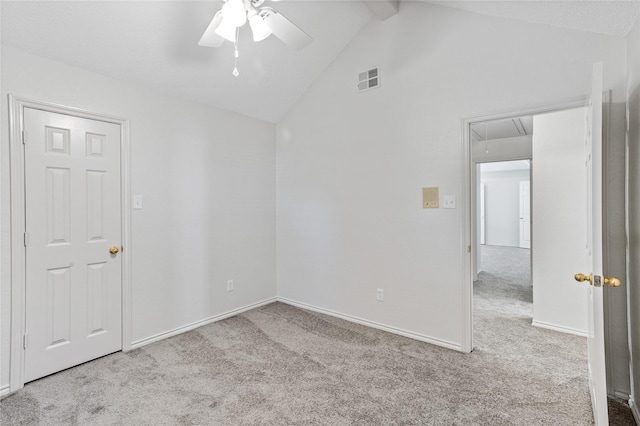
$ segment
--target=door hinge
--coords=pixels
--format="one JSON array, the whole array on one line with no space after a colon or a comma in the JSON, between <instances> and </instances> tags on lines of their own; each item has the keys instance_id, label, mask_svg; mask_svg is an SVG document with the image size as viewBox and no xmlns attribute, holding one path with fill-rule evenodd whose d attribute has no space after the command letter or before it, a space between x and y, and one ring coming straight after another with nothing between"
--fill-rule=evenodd
<instances>
[{"instance_id":1,"label":"door hinge","mask_svg":"<svg viewBox=\"0 0 640 426\"><path fill-rule=\"evenodd\" d=\"M26 133L23 129L22 134L22 143L25 144L26 144Z\"/></svg>"},{"instance_id":2,"label":"door hinge","mask_svg":"<svg viewBox=\"0 0 640 426\"><path fill-rule=\"evenodd\" d=\"M26 247L28 246L29 238L29 234L26 232L24 232L24 246Z\"/></svg>"},{"instance_id":3,"label":"door hinge","mask_svg":"<svg viewBox=\"0 0 640 426\"><path fill-rule=\"evenodd\" d=\"M630 130L630 124L629 113L629 109L627 108L625 116L625 120L626 130L627 134Z\"/></svg>"},{"instance_id":4,"label":"door hinge","mask_svg":"<svg viewBox=\"0 0 640 426\"><path fill-rule=\"evenodd\" d=\"M28 334L24 334L23 337L23 348L26 349L27 349L28 345Z\"/></svg>"},{"instance_id":5,"label":"door hinge","mask_svg":"<svg viewBox=\"0 0 640 426\"><path fill-rule=\"evenodd\" d=\"M470 253L471 253L471 245L468 245L467 248L467 252Z\"/></svg>"}]
</instances>

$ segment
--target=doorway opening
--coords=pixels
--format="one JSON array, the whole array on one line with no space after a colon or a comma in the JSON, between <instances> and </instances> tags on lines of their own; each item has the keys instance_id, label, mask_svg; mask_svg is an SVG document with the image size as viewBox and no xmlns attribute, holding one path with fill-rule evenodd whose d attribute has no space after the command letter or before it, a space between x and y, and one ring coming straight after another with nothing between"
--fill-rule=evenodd
<instances>
[{"instance_id":1,"label":"doorway opening","mask_svg":"<svg viewBox=\"0 0 640 426\"><path fill-rule=\"evenodd\" d=\"M477 254L477 279L474 283L475 315L479 322L485 321L496 312L508 317L525 319L530 323L533 319L533 294L531 282L531 219L530 182L531 160L517 160L476 163L478 211L477 215L479 222L479 242ZM478 330L485 329L479 325ZM524 137L530 140L530 135Z\"/></svg>"},{"instance_id":2,"label":"doorway opening","mask_svg":"<svg viewBox=\"0 0 640 426\"><path fill-rule=\"evenodd\" d=\"M524 116L474 123L471 127L472 174L473 178L473 201L475 218L474 271L473 289L475 332L479 347L504 347L499 335L504 332L505 319L516 319L531 324L533 317L533 294L531 282L531 174L533 115Z\"/></svg>"},{"instance_id":3,"label":"doorway opening","mask_svg":"<svg viewBox=\"0 0 640 426\"><path fill-rule=\"evenodd\" d=\"M584 164L585 122L586 108L578 107L503 117L469 123L470 239L470 260L472 333L474 351L496 353L509 362L512 372L538 378L553 377L568 374L578 390L588 390L586 323L586 288L575 284L572 271L585 265L586 209L576 211L584 202L586 172Z\"/></svg>"},{"instance_id":4,"label":"doorway opening","mask_svg":"<svg viewBox=\"0 0 640 426\"><path fill-rule=\"evenodd\" d=\"M468 121L470 201L470 275L472 282L470 311L475 324L470 332L480 338L483 334L477 331L484 325L479 314L483 307L507 320L517 319L525 324L584 337L586 333L586 290L573 283L573 270L584 264L586 214L575 207L583 204L586 178L583 160L586 110L582 105L568 107L529 112L524 114ZM470 348L482 346L479 339Z\"/></svg>"}]
</instances>

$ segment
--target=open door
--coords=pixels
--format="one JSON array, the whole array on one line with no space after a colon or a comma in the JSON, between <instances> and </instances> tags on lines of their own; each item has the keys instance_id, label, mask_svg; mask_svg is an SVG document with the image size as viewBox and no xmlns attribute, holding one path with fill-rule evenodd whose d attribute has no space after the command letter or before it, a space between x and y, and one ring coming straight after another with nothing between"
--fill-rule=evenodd
<instances>
[{"instance_id":1,"label":"open door","mask_svg":"<svg viewBox=\"0 0 640 426\"><path fill-rule=\"evenodd\" d=\"M594 419L596 426L608 425L603 313L603 285L610 285L616 287L620 285L620 281L615 278L604 278L603 273L602 179L603 91L603 63L596 63L593 67L593 79L590 99L587 110L586 125L585 151L587 175L586 207L587 211L587 247L588 265L591 265L591 272L587 274L576 274L575 279L580 282L585 282L589 284L588 298L588 357L589 383Z\"/></svg>"}]
</instances>

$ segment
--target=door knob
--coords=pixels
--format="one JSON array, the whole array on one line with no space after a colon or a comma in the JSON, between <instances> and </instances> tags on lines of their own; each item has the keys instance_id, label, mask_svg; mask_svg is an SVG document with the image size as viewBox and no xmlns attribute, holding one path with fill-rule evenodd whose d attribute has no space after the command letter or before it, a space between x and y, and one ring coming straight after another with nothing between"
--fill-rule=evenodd
<instances>
[{"instance_id":1,"label":"door knob","mask_svg":"<svg viewBox=\"0 0 640 426\"><path fill-rule=\"evenodd\" d=\"M599 276L593 276L593 274L585 275L581 273L577 273L579 274L574 275L574 279L579 282L589 282L590 285L594 285L597 287L601 287L601 277ZM617 278L613 277L608 278L604 277L602 281L604 281L604 285L609 285L613 287L618 287L621 285L621 281Z\"/></svg>"},{"instance_id":2,"label":"door knob","mask_svg":"<svg viewBox=\"0 0 640 426\"><path fill-rule=\"evenodd\" d=\"M116 246L111 246L109 250L110 254L114 255L118 253L120 251L118 247Z\"/></svg>"},{"instance_id":3,"label":"door knob","mask_svg":"<svg viewBox=\"0 0 640 426\"><path fill-rule=\"evenodd\" d=\"M579 273L574 275L574 279L579 282L584 282L586 281L590 283L591 285L592 279L592 274L587 275L581 274L583 273Z\"/></svg>"},{"instance_id":4,"label":"door knob","mask_svg":"<svg viewBox=\"0 0 640 426\"><path fill-rule=\"evenodd\" d=\"M619 287L621 284L621 280L617 278L613 277L607 278L606 276L604 279L604 283L613 287Z\"/></svg>"}]
</instances>

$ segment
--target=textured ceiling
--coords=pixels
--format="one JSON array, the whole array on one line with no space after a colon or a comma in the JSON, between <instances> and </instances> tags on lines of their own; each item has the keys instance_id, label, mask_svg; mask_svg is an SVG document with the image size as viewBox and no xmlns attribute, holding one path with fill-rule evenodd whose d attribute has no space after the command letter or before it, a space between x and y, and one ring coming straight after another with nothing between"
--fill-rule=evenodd
<instances>
[{"instance_id":1,"label":"textured ceiling","mask_svg":"<svg viewBox=\"0 0 640 426\"><path fill-rule=\"evenodd\" d=\"M5 1L0 1L2 43L32 54L55 60L115 78L141 84L155 90L277 123L370 19L376 19L364 2L347 0L312 0L268 1L266 5L274 7L313 37L313 43L300 52L290 50L274 37L258 43L252 42L248 27L243 27L240 36L239 78L233 78L233 45L227 41L221 48L206 48L197 46L197 42L214 14L222 5L222 1ZM625 35L638 15L640 0L626 1L445 1L429 2L485 14L618 36Z\"/></svg>"},{"instance_id":2,"label":"textured ceiling","mask_svg":"<svg viewBox=\"0 0 640 426\"><path fill-rule=\"evenodd\" d=\"M585 0L511 0L507 1L477 0L469 1L446 0L442 1L427 1L431 3L466 10L488 15L521 20L526 22L543 24L613 36L626 36L636 21L640 11L640 0L605 0L601 1Z\"/></svg>"}]
</instances>

